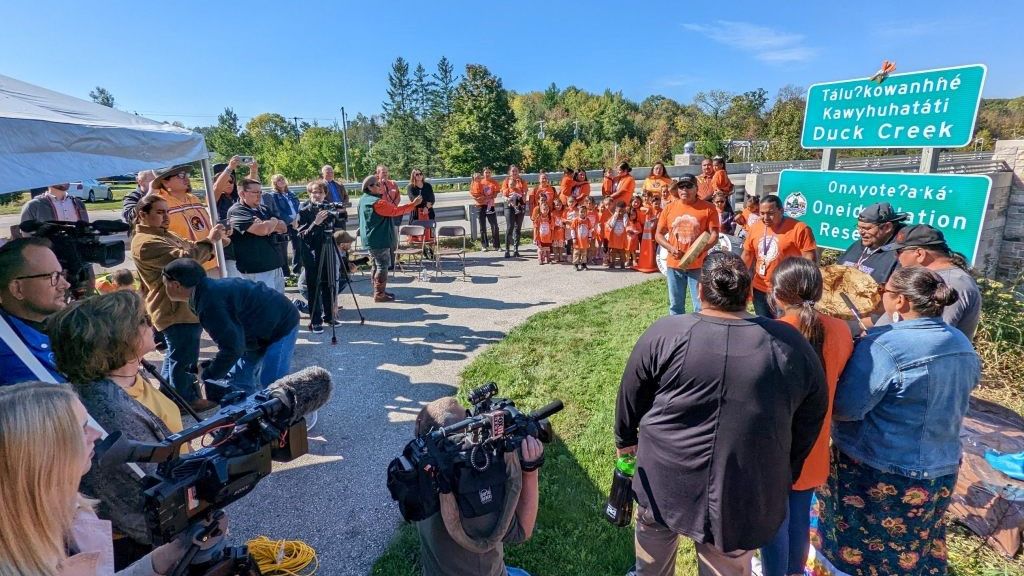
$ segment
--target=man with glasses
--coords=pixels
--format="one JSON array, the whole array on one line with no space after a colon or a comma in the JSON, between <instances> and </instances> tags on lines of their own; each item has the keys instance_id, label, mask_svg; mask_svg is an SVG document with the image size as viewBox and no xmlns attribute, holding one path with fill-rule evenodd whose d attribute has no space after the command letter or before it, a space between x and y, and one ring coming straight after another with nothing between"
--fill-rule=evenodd
<instances>
[{"instance_id":1,"label":"man with glasses","mask_svg":"<svg viewBox=\"0 0 1024 576\"><path fill-rule=\"evenodd\" d=\"M285 262L277 245L289 242L286 223L274 217L262 202L262 185L257 181L243 178L240 189L240 201L229 209L227 213L228 224L234 233L233 240L236 263L239 272L243 278L262 283L284 295L285 289L284 277L282 269Z\"/></svg>"},{"instance_id":2,"label":"man with glasses","mask_svg":"<svg viewBox=\"0 0 1024 576\"><path fill-rule=\"evenodd\" d=\"M908 217L907 213L896 213L888 202L881 202L864 208L857 217L857 229L860 239L852 244L836 261L842 265L855 268L869 275L880 285L884 285L899 264L895 252L882 250L884 246L890 242L903 227L903 223Z\"/></svg>"},{"instance_id":3,"label":"man with glasses","mask_svg":"<svg viewBox=\"0 0 1024 576\"><path fill-rule=\"evenodd\" d=\"M883 247L882 251L897 255L899 265L903 267L922 266L934 272L944 280L948 285L956 290L958 295L957 301L943 309L942 318L945 322L963 332L972 341L980 320L982 301L982 295L972 275L963 268L967 266L961 256L954 253L947 244L941 231L927 225L908 225L898 231L891 242ZM893 319L884 313L874 325L883 325L891 323Z\"/></svg>"},{"instance_id":4,"label":"man with glasses","mask_svg":"<svg viewBox=\"0 0 1024 576\"><path fill-rule=\"evenodd\" d=\"M65 381L58 372L48 336L44 333L44 323L48 317L66 307L66 293L70 286L62 268L51 248L48 240L36 238L21 238L9 242L0 248L0 317L13 334L4 329L4 339L0 339L0 386L38 379L12 345L6 339L15 336L57 381Z\"/></svg>"},{"instance_id":5,"label":"man with glasses","mask_svg":"<svg viewBox=\"0 0 1024 576\"><path fill-rule=\"evenodd\" d=\"M192 242L197 242L208 237L213 227L207 208L191 191L190 175L192 170L191 165L180 165L158 171L151 187L152 193L166 201L169 221L168 230L179 237ZM218 261L215 257L203 263L204 267L212 274L219 275Z\"/></svg>"},{"instance_id":6,"label":"man with glasses","mask_svg":"<svg viewBox=\"0 0 1024 576\"><path fill-rule=\"evenodd\" d=\"M700 311L701 307L697 292L702 268L706 253L717 244L721 222L714 204L698 198L697 178L690 174L685 174L670 188L670 194L679 196L679 200L669 203L659 217L654 239L663 249L668 251L667 264L667 275L669 295L669 313L673 315L685 314L686 294L689 290L694 311ZM705 231L711 236L705 249L684 267L681 260L693 244Z\"/></svg>"}]
</instances>

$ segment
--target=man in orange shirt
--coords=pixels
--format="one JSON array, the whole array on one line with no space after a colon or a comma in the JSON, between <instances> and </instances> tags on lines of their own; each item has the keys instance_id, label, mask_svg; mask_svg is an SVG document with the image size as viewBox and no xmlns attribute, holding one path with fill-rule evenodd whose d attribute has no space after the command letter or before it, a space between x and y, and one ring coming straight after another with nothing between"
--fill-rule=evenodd
<instances>
[{"instance_id":1,"label":"man in orange shirt","mask_svg":"<svg viewBox=\"0 0 1024 576\"><path fill-rule=\"evenodd\" d=\"M478 208L478 220L484 253L489 251L489 238L487 232L487 223L491 226L492 234L490 238L493 242L495 250L500 250L500 245L495 200L500 190L500 186L492 177L492 173L489 167L484 167L482 179L479 174L475 173L471 185L470 192L475 201Z\"/></svg>"},{"instance_id":2,"label":"man in orange shirt","mask_svg":"<svg viewBox=\"0 0 1024 576\"><path fill-rule=\"evenodd\" d=\"M698 188L697 192L699 199L709 201L715 191L713 180L715 174L715 170L711 159L705 158L701 163L701 173L696 178Z\"/></svg>"},{"instance_id":3,"label":"man in orange shirt","mask_svg":"<svg viewBox=\"0 0 1024 576\"><path fill-rule=\"evenodd\" d=\"M697 197L697 177L686 173L672 187L677 192L679 199L668 204L659 217L654 240L667 252L667 276L669 296L669 313L673 315L684 314L687 289L692 299L694 311L700 311L701 307L698 297L698 287L701 269L707 252L717 244L720 223L717 211L714 205ZM710 233L710 239L705 249L683 269L681 260L690 247L704 232Z\"/></svg>"},{"instance_id":4,"label":"man in orange shirt","mask_svg":"<svg viewBox=\"0 0 1024 576\"><path fill-rule=\"evenodd\" d=\"M775 195L768 195L762 199L759 205L760 221L749 226L743 249L742 257L747 266L753 268L753 299L755 314L773 319L776 315L769 304L768 296L774 271L780 262L791 256L801 256L812 261L816 260L816 242L812 231L805 223L785 216L780 198Z\"/></svg>"}]
</instances>

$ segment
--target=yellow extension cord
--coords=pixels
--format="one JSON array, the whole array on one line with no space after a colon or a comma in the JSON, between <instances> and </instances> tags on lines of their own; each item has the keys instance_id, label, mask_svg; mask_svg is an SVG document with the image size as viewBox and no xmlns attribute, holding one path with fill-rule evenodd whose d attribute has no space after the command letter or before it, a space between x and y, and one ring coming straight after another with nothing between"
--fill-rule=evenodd
<instances>
[{"instance_id":1,"label":"yellow extension cord","mask_svg":"<svg viewBox=\"0 0 1024 576\"><path fill-rule=\"evenodd\" d=\"M272 540L265 536L259 536L247 542L249 554L255 559L262 573L266 575L311 576L315 574L319 566L319 562L314 549L304 542L296 540Z\"/></svg>"}]
</instances>

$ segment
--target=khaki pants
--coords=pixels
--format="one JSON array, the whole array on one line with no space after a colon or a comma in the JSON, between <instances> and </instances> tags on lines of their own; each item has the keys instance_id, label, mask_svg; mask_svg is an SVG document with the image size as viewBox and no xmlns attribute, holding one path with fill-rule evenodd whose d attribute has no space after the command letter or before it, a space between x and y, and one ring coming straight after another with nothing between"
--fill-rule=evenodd
<instances>
[{"instance_id":1,"label":"khaki pants","mask_svg":"<svg viewBox=\"0 0 1024 576\"><path fill-rule=\"evenodd\" d=\"M655 520L652 512L641 506L637 506L635 540L636 572L637 576L674 576L679 535ZM751 561L754 551L735 551L727 553L722 552L710 545L694 542L698 558L698 576L751 576Z\"/></svg>"},{"instance_id":2,"label":"khaki pants","mask_svg":"<svg viewBox=\"0 0 1024 576\"><path fill-rule=\"evenodd\" d=\"M587 264L588 252L590 251L586 248L573 248L573 264Z\"/></svg>"}]
</instances>

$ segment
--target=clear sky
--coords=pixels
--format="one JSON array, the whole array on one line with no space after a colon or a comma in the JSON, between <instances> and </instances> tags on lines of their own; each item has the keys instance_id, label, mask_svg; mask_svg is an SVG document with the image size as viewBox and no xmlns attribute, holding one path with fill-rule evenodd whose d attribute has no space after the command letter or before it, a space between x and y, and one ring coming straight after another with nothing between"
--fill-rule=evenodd
<instances>
[{"instance_id":1,"label":"clear sky","mask_svg":"<svg viewBox=\"0 0 1024 576\"><path fill-rule=\"evenodd\" d=\"M216 115L229 105L243 120L265 111L331 124L345 105L347 114L380 112L391 62L399 55L432 71L443 54L460 70L468 63L482 63L503 79L505 87L519 91L542 90L552 82L563 88L572 84L591 91L620 90L634 101L658 93L687 103L698 90L721 89L737 92L762 87L773 96L781 86L870 76L885 58L897 61L897 72L975 63L988 65L985 97L1024 96L1024 45L1016 29L1024 18L1024 2L921 1L800 2L731 0L727 2L577 2L521 0L514 3L451 1L420 2L374 1L344 2L313 1L125 0L86 2L78 0L6 0L0 4L3 46L0 50L0 73L85 99L97 84L114 93L118 108L190 126L214 123Z\"/></svg>"}]
</instances>

